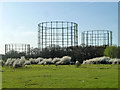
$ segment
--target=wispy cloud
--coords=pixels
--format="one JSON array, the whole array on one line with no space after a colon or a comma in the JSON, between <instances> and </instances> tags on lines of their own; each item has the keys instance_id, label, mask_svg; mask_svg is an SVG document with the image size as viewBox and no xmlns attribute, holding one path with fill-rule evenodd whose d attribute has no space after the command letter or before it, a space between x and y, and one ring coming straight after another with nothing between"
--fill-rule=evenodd
<instances>
[{"instance_id":1,"label":"wispy cloud","mask_svg":"<svg viewBox=\"0 0 120 90\"><path fill-rule=\"evenodd\" d=\"M120 0L0 0L0 2L118 2Z\"/></svg>"}]
</instances>

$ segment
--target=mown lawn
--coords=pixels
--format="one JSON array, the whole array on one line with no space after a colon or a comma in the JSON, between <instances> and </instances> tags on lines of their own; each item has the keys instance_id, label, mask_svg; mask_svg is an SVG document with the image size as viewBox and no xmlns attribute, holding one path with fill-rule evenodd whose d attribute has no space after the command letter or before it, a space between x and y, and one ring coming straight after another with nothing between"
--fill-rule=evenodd
<instances>
[{"instance_id":1,"label":"mown lawn","mask_svg":"<svg viewBox=\"0 0 120 90\"><path fill-rule=\"evenodd\" d=\"M81 67L77 68L73 65L60 65L56 67L57 66L51 65L45 65L47 66L39 65L28 65L30 66L15 69L15 71L12 69L6 66L5 66L1 69L3 70L2 75L2 88L117 88L118 86L118 65L82 65Z\"/></svg>"}]
</instances>

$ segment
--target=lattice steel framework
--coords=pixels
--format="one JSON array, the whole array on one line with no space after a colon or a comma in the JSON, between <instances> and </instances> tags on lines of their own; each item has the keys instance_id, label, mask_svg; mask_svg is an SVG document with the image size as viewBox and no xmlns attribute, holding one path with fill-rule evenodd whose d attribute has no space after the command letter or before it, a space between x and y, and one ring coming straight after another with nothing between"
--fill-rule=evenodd
<instances>
[{"instance_id":1,"label":"lattice steel framework","mask_svg":"<svg viewBox=\"0 0 120 90\"><path fill-rule=\"evenodd\" d=\"M104 30L94 30L90 31L86 31L82 32L82 36L81 41L82 41L82 45L89 46L102 46L107 45L111 46L112 44L112 31Z\"/></svg>"},{"instance_id":2,"label":"lattice steel framework","mask_svg":"<svg viewBox=\"0 0 120 90\"><path fill-rule=\"evenodd\" d=\"M30 44L5 44L5 54L10 51L13 50L19 52L25 52L26 54L30 54Z\"/></svg>"},{"instance_id":3,"label":"lattice steel framework","mask_svg":"<svg viewBox=\"0 0 120 90\"><path fill-rule=\"evenodd\" d=\"M42 51L43 49L43 48L47 47L51 47L58 46L63 47L74 46L78 45L78 25L76 23L72 22L56 21L53 21L49 22L43 22L38 24L38 49L39 47Z\"/></svg>"}]
</instances>

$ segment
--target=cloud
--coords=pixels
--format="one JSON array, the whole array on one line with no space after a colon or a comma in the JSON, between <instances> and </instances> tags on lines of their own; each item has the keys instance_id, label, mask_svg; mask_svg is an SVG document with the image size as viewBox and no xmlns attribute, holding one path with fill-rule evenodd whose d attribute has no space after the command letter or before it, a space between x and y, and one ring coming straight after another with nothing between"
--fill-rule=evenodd
<instances>
[{"instance_id":1,"label":"cloud","mask_svg":"<svg viewBox=\"0 0 120 90\"><path fill-rule=\"evenodd\" d=\"M44 2L118 2L120 0L44 0ZM43 0L0 0L0 2L43 2Z\"/></svg>"}]
</instances>

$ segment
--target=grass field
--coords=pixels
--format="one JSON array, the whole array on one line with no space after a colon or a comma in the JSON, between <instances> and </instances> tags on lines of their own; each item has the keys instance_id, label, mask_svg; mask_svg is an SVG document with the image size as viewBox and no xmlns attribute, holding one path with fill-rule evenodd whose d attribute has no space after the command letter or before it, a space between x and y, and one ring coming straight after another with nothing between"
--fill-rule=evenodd
<instances>
[{"instance_id":1,"label":"grass field","mask_svg":"<svg viewBox=\"0 0 120 90\"><path fill-rule=\"evenodd\" d=\"M118 86L118 65L82 65L81 67L77 68L73 65L60 65L56 67L57 66L51 65L45 65L47 66L39 65L31 65L27 67L17 68L14 72L14 70L6 66L5 66L1 69L3 70L2 75L2 88L117 88Z\"/></svg>"}]
</instances>

